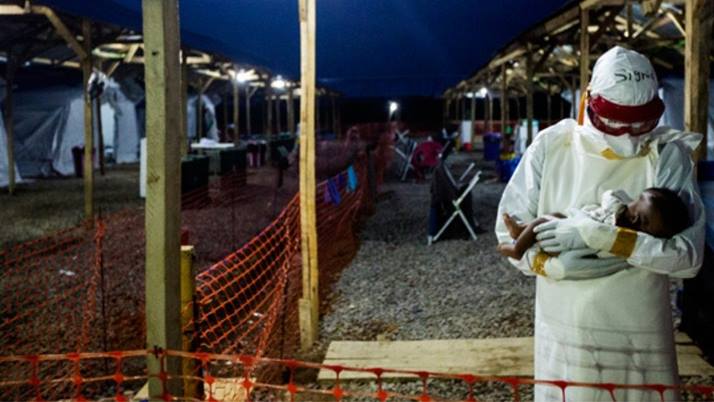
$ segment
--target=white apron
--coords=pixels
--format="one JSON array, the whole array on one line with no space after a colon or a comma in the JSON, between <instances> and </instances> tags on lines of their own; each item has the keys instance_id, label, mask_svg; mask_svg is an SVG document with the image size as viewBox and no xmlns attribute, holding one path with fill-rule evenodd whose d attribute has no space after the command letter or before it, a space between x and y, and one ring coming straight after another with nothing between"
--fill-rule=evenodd
<instances>
[{"instance_id":1,"label":"white apron","mask_svg":"<svg viewBox=\"0 0 714 402\"><path fill-rule=\"evenodd\" d=\"M668 277L636 268L631 268L612 275L596 279L573 281L555 281L541 276L537 278L535 338L535 375L537 379L557 379L586 382L643 384L648 383L675 384L678 380L671 314ZM641 192L654 184L655 170L659 155L656 146L644 155L627 159L613 159L602 156L603 146L582 134L583 127L577 126L574 134L548 145L542 176L538 215L565 211L569 208L599 203L602 193L608 190L622 189L636 199ZM587 388L567 387L566 401L611 401L612 397L606 392ZM617 401L660 401L658 392L629 391L616 391ZM535 401L562 401L562 395L558 387L538 386L535 390ZM678 400L675 393L665 394L665 401Z\"/></svg>"}]
</instances>

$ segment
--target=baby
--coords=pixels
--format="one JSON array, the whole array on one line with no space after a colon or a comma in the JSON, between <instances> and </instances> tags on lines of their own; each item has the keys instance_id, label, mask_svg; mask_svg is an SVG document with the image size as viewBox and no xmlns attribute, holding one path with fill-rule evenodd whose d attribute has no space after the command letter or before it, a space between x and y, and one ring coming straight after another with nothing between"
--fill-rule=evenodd
<instances>
[{"instance_id":1,"label":"baby","mask_svg":"<svg viewBox=\"0 0 714 402\"><path fill-rule=\"evenodd\" d=\"M606 191L602 197L601 205L586 205L581 210L591 218L596 221L647 233L660 238L669 238L687 228L689 224L689 216L687 207L674 191L664 188L648 188L642 192L637 200L631 200L624 191ZM540 224L553 219L563 219L565 215L558 213L541 216L527 224L521 224L505 212L503 216L505 225L511 236L515 241L510 244L499 244L497 248L502 255L516 259L521 259L523 255L536 241L536 234L533 229Z\"/></svg>"}]
</instances>

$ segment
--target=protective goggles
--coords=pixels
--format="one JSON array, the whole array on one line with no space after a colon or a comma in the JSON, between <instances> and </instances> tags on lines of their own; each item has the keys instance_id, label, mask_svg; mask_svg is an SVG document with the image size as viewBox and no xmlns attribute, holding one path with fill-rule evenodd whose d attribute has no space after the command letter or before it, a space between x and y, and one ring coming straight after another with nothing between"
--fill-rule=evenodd
<instances>
[{"instance_id":1,"label":"protective goggles","mask_svg":"<svg viewBox=\"0 0 714 402\"><path fill-rule=\"evenodd\" d=\"M643 105L633 106L620 105L612 102L600 96L595 96L590 101L587 108L588 116L594 127L607 134L617 136L628 134L635 136L646 134L653 130L657 125L664 111L664 105L660 98L656 96L649 102Z\"/></svg>"}]
</instances>

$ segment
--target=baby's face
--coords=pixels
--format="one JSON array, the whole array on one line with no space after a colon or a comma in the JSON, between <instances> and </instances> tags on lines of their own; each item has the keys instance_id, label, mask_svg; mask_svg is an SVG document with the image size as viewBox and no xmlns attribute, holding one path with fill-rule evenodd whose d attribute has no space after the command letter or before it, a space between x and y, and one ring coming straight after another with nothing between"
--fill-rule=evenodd
<instances>
[{"instance_id":1,"label":"baby's face","mask_svg":"<svg viewBox=\"0 0 714 402\"><path fill-rule=\"evenodd\" d=\"M616 218L616 225L634 230L651 234L658 237L663 237L667 232L664 226L661 214L653 205L651 201L651 194L645 190L638 199L630 203L620 212Z\"/></svg>"}]
</instances>

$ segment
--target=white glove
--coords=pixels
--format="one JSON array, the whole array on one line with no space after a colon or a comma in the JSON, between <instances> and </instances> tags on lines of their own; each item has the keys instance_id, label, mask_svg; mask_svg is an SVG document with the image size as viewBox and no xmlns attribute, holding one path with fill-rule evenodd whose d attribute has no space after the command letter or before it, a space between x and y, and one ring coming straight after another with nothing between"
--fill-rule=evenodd
<instances>
[{"instance_id":1,"label":"white glove","mask_svg":"<svg viewBox=\"0 0 714 402\"><path fill-rule=\"evenodd\" d=\"M557 253L569 250L586 248L587 246L579 231L579 227L588 224L588 221L592 221L588 216L582 213L579 213L569 218L561 219L554 219L538 225L534 229L539 246L547 253Z\"/></svg>"},{"instance_id":2,"label":"white glove","mask_svg":"<svg viewBox=\"0 0 714 402\"><path fill-rule=\"evenodd\" d=\"M557 257L551 257L545 263L544 270L548 278L559 280L564 279L589 279L601 277L609 275L629 267L629 265L625 259L620 257L612 257L598 258L596 255L597 251L592 249L582 248L581 249L571 250L563 252Z\"/></svg>"}]
</instances>

